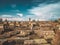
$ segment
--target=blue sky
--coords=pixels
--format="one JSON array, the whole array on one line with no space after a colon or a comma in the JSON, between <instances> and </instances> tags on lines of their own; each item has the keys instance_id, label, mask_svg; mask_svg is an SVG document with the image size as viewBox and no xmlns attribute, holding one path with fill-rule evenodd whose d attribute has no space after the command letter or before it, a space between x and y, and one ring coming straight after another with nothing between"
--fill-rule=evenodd
<instances>
[{"instance_id":1,"label":"blue sky","mask_svg":"<svg viewBox=\"0 0 60 45\"><path fill-rule=\"evenodd\" d=\"M31 18L33 21L33 19L38 20L54 20L60 18L60 0L0 0L0 17L5 18L3 19L8 18L9 20L28 20L28 18ZM12 18L13 19L11 19L11 18Z\"/></svg>"}]
</instances>

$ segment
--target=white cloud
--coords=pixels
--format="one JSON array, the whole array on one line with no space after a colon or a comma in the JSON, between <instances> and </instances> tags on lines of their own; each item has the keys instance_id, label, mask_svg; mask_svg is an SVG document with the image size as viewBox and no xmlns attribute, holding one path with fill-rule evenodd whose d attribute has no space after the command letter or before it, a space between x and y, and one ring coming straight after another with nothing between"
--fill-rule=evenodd
<instances>
[{"instance_id":1,"label":"white cloud","mask_svg":"<svg viewBox=\"0 0 60 45\"><path fill-rule=\"evenodd\" d=\"M3 21L6 19L9 21L22 21L24 19L22 18L16 18L18 17L12 18L5 18L7 17L3 18L2 17Z\"/></svg>"},{"instance_id":2,"label":"white cloud","mask_svg":"<svg viewBox=\"0 0 60 45\"><path fill-rule=\"evenodd\" d=\"M15 17L16 18L8 18L8 20L13 21L19 21L23 20L23 18L19 18Z\"/></svg>"},{"instance_id":3,"label":"white cloud","mask_svg":"<svg viewBox=\"0 0 60 45\"><path fill-rule=\"evenodd\" d=\"M23 15L19 13L18 14L17 17L16 17L12 15L1 15L1 17L3 20L4 21L6 19L10 21L20 21L24 19L22 18L21 18ZM19 18L18 15L20 16Z\"/></svg>"},{"instance_id":4,"label":"white cloud","mask_svg":"<svg viewBox=\"0 0 60 45\"><path fill-rule=\"evenodd\" d=\"M22 13L18 13L16 14L20 17L23 17L23 14Z\"/></svg>"},{"instance_id":5,"label":"white cloud","mask_svg":"<svg viewBox=\"0 0 60 45\"><path fill-rule=\"evenodd\" d=\"M14 17L11 15L1 15L1 17Z\"/></svg>"},{"instance_id":6,"label":"white cloud","mask_svg":"<svg viewBox=\"0 0 60 45\"><path fill-rule=\"evenodd\" d=\"M45 5L41 6L39 5L38 7L34 7L31 9L29 9L29 13L34 15L35 17L36 19L36 17L40 19L41 20L46 20L58 18L60 17L59 14L60 16L59 10L60 12L60 3L56 3L54 4ZM58 16L57 17L57 15L58 15Z\"/></svg>"}]
</instances>

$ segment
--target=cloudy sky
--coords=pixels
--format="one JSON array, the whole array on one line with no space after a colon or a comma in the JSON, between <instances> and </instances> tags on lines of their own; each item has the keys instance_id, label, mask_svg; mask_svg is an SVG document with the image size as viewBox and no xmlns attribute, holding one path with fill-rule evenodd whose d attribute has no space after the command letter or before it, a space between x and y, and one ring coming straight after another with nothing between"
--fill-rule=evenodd
<instances>
[{"instance_id":1,"label":"cloudy sky","mask_svg":"<svg viewBox=\"0 0 60 45\"><path fill-rule=\"evenodd\" d=\"M60 18L60 0L0 0L0 17L5 18L3 19L8 18L10 20L28 20L28 18L29 18L37 20L54 20Z\"/></svg>"}]
</instances>

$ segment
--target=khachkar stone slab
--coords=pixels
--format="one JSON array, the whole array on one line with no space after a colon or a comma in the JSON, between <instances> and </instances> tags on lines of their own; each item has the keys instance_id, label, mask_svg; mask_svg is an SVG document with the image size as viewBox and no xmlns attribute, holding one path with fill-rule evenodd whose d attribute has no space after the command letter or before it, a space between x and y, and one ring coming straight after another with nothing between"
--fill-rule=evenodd
<instances>
[{"instance_id":1,"label":"khachkar stone slab","mask_svg":"<svg viewBox=\"0 0 60 45\"><path fill-rule=\"evenodd\" d=\"M22 23L21 26L18 27L18 26L16 27L13 24L14 24L14 22L11 23L8 23L8 20L6 24L2 24L2 26L0 26L2 28L4 29L2 34L0 34L0 39L1 39L1 42L0 45L8 44L7 45L9 44L9 45L12 45L13 44L13 45L30 45L31 44L31 45L51 45L51 41L52 41L52 39L55 40L53 39L55 34L55 32L53 31L53 29L49 29L54 27L51 27L52 25L51 23L48 23L48 24L46 23L43 24L43 26L40 25L40 26L38 26L40 22L38 22L38 25L37 24L35 21L34 24L31 25L29 25L33 27L30 27L31 29L28 30L28 28L27 28L29 24L27 26L27 22ZM55 37L56 38L56 40L58 39L56 38L58 36L59 31L56 33L57 36ZM8 29L4 29L4 27L3 26L5 26L5 28L8 28ZM5 39L8 39L5 41ZM12 29L11 31L10 29ZM33 23L33 20L32 23ZM14 29L13 26L14 26ZM21 29L22 26L22 29ZM3 39L4 39L4 42ZM54 24L53 22L52 22ZM7 25L7 24L9 24ZM25 24L23 25L23 24ZM48 24L50 24L48 25ZM23 28L23 27L25 27ZM6 30L8 30L6 31ZM56 43L56 44L58 44ZM18 22L17 22L18 23ZM49 25L50 25L50 26ZM12 28L11 28L12 27ZM25 28L26 28L26 29ZM55 28L54 28L55 29ZM24 29L25 29L25 30ZM3 41L3 42L2 42Z\"/></svg>"},{"instance_id":2,"label":"khachkar stone slab","mask_svg":"<svg viewBox=\"0 0 60 45\"><path fill-rule=\"evenodd\" d=\"M53 39L52 44L55 45L60 45L60 30L57 30L54 38Z\"/></svg>"}]
</instances>

